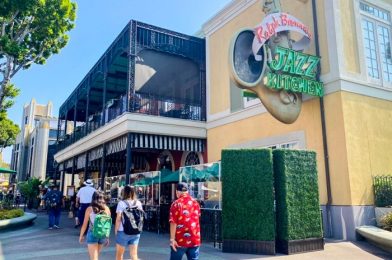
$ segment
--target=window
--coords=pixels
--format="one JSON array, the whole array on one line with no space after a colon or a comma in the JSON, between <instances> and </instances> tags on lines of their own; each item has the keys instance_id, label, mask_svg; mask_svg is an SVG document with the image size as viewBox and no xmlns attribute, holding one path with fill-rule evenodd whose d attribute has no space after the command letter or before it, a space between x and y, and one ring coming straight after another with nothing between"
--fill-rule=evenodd
<instances>
[{"instance_id":1,"label":"window","mask_svg":"<svg viewBox=\"0 0 392 260\"><path fill-rule=\"evenodd\" d=\"M49 138L51 138L56 139L57 137L57 129L50 129L49 132Z\"/></svg>"},{"instance_id":2,"label":"window","mask_svg":"<svg viewBox=\"0 0 392 260\"><path fill-rule=\"evenodd\" d=\"M187 156L185 160L185 166L197 165L200 164L200 160L198 154L195 152L190 152Z\"/></svg>"},{"instance_id":3,"label":"window","mask_svg":"<svg viewBox=\"0 0 392 260\"><path fill-rule=\"evenodd\" d=\"M26 116L25 119L25 124L29 123L28 122L28 116Z\"/></svg>"},{"instance_id":4,"label":"window","mask_svg":"<svg viewBox=\"0 0 392 260\"><path fill-rule=\"evenodd\" d=\"M299 142L297 141L293 141L293 142L277 144L275 145L269 146L266 148L277 149L299 149Z\"/></svg>"},{"instance_id":5,"label":"window","mask_svg":"<svg viewBox=\"0 0 392 260\"><path fill-rule=\"evenodd\" d=\"M383 85L388 85L392 88L392 66L391 43L391 17L389 12L364 2L360 2L362 35L364 46L367 73L370 78L379 82Z\"/></svg>"}]
</instances>

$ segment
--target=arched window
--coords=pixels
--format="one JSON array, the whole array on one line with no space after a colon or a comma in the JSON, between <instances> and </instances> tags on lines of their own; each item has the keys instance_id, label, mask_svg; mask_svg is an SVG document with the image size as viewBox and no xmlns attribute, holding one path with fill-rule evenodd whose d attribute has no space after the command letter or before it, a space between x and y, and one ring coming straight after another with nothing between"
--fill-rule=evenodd
<instances>
[{"instance_id":1,"label":"arched window","mask_svg":"<svg viewBox=\"0 0 392 260\"><path fill-rule=\"evenodd\" d=\"M185 166L197 165L200 164L200 160L199 155L195 152L189 152L185 160Z\"/></svg>"}]
</instances>

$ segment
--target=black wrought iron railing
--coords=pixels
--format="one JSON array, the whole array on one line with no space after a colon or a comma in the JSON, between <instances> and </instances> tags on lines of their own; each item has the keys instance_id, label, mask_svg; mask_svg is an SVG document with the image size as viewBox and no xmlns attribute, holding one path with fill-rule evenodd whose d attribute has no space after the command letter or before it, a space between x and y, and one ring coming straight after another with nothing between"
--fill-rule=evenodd
<instances>
[{"instance_id":1,"label":"black wrought iron railing","mask_svg":"<svg viewBox=\"0 0 392 260\"><path fill-rule=\"evenodd\" d=\"M131 107L130 112L145 114L149 115L166 117L182 119L200 121L204 121L202 114L202 108L200 104L188 100L170 99L172 98L159 97L149 94L144 94L138 93L133 95L130 103Z\"/></svg>"},{"instance_id":2,"label":"black wrought iron railing","mask_svg":"<svg viewBox=\"0 0 392 260\"><path fill-rule=\"evenodd\" d=\"M189 120L204 121L203 110L200 104L196 104L186 100L179 100L154 96L149 94L134 94L130 100L129 112L155 116L166 117ZM105 110L89 116L88 120L81 125L77 126L71 134L64 135L59 138L58 151L62 150L104 125L114 120L126 112L127 104L126 96L123 96L118 99L114 99L110 100L106 103Z\"/></svg>"}]
</instances>

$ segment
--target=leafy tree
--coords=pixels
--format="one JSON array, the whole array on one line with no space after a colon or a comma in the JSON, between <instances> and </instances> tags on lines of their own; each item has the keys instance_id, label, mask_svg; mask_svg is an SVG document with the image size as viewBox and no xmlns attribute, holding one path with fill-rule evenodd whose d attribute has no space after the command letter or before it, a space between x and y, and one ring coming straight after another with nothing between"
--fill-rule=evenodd
<instances>
[{"instance_id":1,"label":"leafy tree","mask_svg":"<svg viewBox=\"0 0 392 260\"><path fill-rule=\"evenodd\" d=\"M0 89L0 112L4 110L11 103L4 101L8 97L12 99L12 97L16 90L14 86L10 84L11 78L21 69L26 69L34 63L39 64L44 64L47 59L53 54L57 54L67 43L69 38L66 33L73 28L76 15L76 4L68 0L0 0Z\"/></svg>"},{"instance_id":2,"label":"leafy tree","mask_svg":"<svg viewBox=\"0 0 392 260\"><path fill-rule=\"evenodd\" d=\"M40 192L40 187L44 186L44 185L48 184L49 180L49 179L42 181L38 178L35 177L31 178L26 181L18 183L19 190L26 200L28 209L34 208L32 207L37 208L39 204L38 201L38 196Z\"/></svg>"},{"instance_id":3,"label":"leafy tree","mask_svg":"<svg viewBox=\"0 0 392 260\"><path fill-rule=\"evenodd\" d=\"M15 142L16 137L20 130L19 129L18 125L14 124L11 120L5 117L6 118L0 118L0 154L3 150L3 149L14 144Z\"/></svg>"}]
</instances>

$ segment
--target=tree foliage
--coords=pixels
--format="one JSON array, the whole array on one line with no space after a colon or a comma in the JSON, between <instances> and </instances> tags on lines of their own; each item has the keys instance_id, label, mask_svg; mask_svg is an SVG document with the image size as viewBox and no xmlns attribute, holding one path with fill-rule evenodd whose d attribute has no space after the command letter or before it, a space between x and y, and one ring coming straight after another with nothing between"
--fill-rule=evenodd
<instances>
[{"instance_id":1,"label":"tree foliage","mask_svg":"<svg viewBox=\"0 0 392 260\"><path fill-rule=\"evenodd\" d=\"M0 111L4 110L7 86L11 87L10 82L11 78L21 69L26 69L34 63L39 64L44 64L47 59L53 54L58 53L67 43L69 38L67 34L74 26L76 8L76 4L68 0L1 0L0 5L0 72L2 76L0 83Z\"/></svg>"},{"instance_id":2,"label":"tree foliage","mask_svg":"<svg viewBox=\"0 0 392 260\"><path fill-rule=\"evenodd\" d=\"M15 142L16 137L20 130L19 131L19 126L13 123L10 119L6 118L5 112L3 115L4 118L0 118L0 153L6 147L13 145Z\"/></svg>"},{"instance_id":3,"label":"tree foliage","mask_svg":"<svg viewBox=\"0 0 392 260\"><path fill-rule=\"evenodd\" d=\"M47 184L49 180L42 181L38 178L34 177L27 180L28 181L20 182L18 185L20 191L27 201L28 208L30 209L35 206L37 207L38 205L37 201L39 193L40 193L40 187L45 185Z\"/></svg>"}]
</instances>

